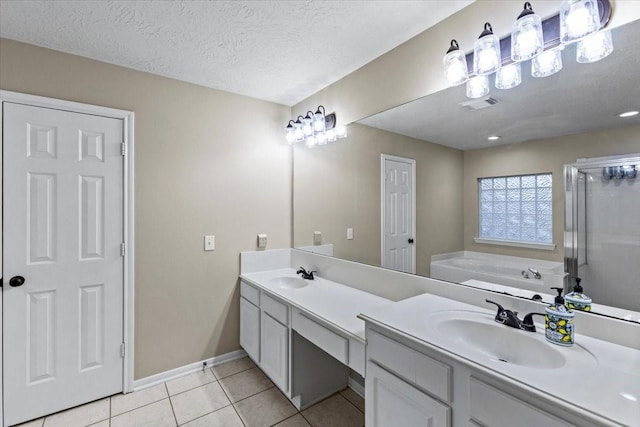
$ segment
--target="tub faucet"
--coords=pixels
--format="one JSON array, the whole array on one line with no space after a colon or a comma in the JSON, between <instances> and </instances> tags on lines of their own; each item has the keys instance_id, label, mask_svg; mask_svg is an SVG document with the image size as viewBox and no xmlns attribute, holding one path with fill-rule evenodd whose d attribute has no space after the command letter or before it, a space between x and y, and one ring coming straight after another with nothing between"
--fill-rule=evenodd
<instances>
[{"instance_id":1,"label":"tub faucet","mask_svg":"<svg viewBox=\"0 0 640 427\"><path fill-rule=\"evenodd\" d=\"M532 268L528 268L529 271L534 274L535 279L541 279L542 277L542 275L536 270Z\"/></svg>"},{"instance_id":2,"label":"tub faucet","mask_svg":"<svg viewBox=\"0 0 640 427\"><path fill-rule=\"evenodd\" d=\"M537 332L533 320L533 316L537 315L544 316L544 314L535 312L527 314L521 321L517 315L518 313L504 308L499 304L490 300L486 299L486 302L496 305L498 309L494 320L498 323L514 328L530 332Z\"/></svg>"},{"instance_id":3,"label":"tub faucet","mask_svg":"<svg viewBox=\"0 0 640 427\"><path fill-rule=\"evenodd\" d=\"M304 267L299 267L301 268L295 273L297 274L301 274L303 279L312 280L314 280L314 273L316 273L316 271L308 271L303 268Z\"/></svg>"}]
</instances>

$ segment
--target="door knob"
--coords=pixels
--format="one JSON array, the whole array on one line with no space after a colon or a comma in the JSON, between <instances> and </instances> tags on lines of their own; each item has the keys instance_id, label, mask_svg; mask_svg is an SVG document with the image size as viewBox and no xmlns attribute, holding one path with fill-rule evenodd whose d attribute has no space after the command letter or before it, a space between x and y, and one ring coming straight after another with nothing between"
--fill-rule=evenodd
<instances>
[{"instance_id":1,"label":"door knob","mask_svg":"<svg viewBox=\"0 0 640 427\"><path fill-rule=\"evenodd\" d=\"M24 277L20 276L15 276L11 278L9 282L9 285L13 287L18 287L23 285L25 281Z\"/></svg>"},{"instance_id":2,"label":"door knob","mask_svg":"<svg viewBox=\"0 0 640 427\"><path fill-rule=\"evenodd\" d=\"M409 238L408 241L409 244L413 244L414 243L414 239L413 238Z\"/></svg>"}]
</instances>

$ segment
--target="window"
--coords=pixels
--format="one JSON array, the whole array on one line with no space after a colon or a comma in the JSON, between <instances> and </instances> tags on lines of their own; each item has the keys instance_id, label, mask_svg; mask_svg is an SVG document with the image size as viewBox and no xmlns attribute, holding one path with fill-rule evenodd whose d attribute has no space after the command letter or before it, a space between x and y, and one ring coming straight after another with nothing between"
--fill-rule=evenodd
<instances>
[{"instance_id":1,"label":"window","mask_svg":"<svg viewBox=\"0 0 640 427\"><path fill-rule=\"evenodd\" d=\"M482 178L478 179L479 197L479 240L485 239L536 244L552 244L552 173L541 174L501 177Z\"/></svg>"}]
</instances>

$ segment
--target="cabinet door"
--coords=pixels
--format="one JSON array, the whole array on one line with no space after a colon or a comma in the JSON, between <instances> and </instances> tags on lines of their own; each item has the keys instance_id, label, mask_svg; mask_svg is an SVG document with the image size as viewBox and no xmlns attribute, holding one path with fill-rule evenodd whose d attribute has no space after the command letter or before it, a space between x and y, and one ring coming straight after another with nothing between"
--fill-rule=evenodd
<instances>
[{"instance_id":1,"label":"cabinet door","mask_svg":"<svg viewBox=\"0 0 640 427\"><path fill-rule=\"evenodd\" d=\"M260 309L242 297L240 299L240 344L251 358L258 364L260 361Z\"/></svg>"},{"instance_id":2,"label":"cabinet door","mask_svg":"<svg viewBox=\"0 0 640 427\"><path fill-rule=\"evenodd\" d=\"M366 388L365 392L367 399L365 423L367 427L384 426L400 426L407 427L416 426L449 427L451 422L450 408L439 402L373 363L367 363Z\"/></svg>"},{"instance_id":3,"label":"cabinet door","mask_svg":"<svg viewBox=\"0 0 640 427\"><path fill-rule=\"evenodd\" d=\"M260 344L261 357L260 366L263 370L284 393L288 392L288 371L289 349L289 329L275 320L268 314L263 311L261 319L261 346Z\"/></svg>"}]
</instances>

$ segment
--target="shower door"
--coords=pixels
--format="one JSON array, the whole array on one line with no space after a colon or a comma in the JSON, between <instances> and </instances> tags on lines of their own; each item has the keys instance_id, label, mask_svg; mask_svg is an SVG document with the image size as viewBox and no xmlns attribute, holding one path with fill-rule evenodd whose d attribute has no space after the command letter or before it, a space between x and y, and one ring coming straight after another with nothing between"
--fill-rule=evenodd
<instances>
[{"instance_id":1,"label":"shower door","mask_svg":"<svg viewBox=\"0 0 640 427\"><path fill-rule=\"evenodd\" d=\"M640 310L640 155L634 155L587 159L565 166L565 270L571 276L580 277L586 293L597 303L636 311ZM574 281L569 281L570 287Z\"/></svg>"}]
</instances>

